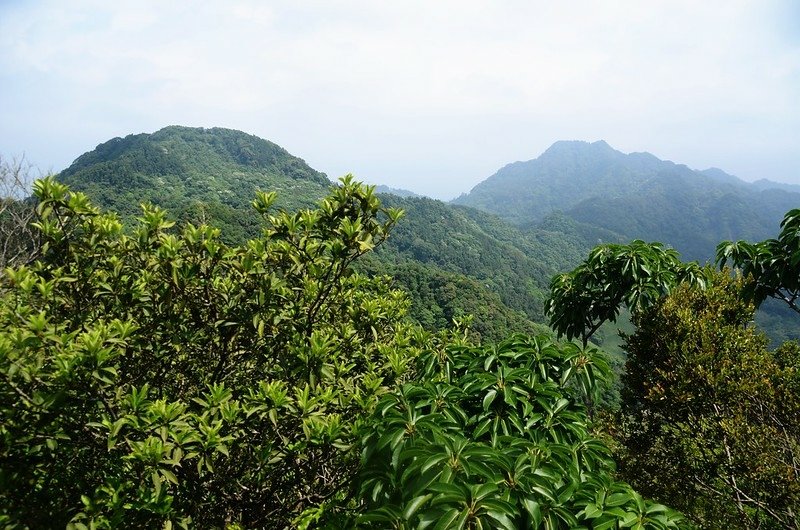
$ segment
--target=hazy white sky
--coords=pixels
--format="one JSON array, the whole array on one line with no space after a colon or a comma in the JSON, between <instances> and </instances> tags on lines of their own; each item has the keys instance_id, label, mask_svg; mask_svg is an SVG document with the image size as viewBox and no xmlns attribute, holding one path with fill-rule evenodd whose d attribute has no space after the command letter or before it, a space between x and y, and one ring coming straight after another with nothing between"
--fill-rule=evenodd
<instances>
[{"instance_id":1,"label":"hazy white sky","mask_svg":"<svg viewBox=\"0 0 800 530\"><path fill-rule=\"evenodd\" d=\"M557 139L605 140L620 151L643 151L700 169L714 165L748 180L761 178L800 183L800 4L797 0L459 1L149 1L72 0L20 1L0 0L0 155L25 155L43 169L61 170L82 153L115 136L154 131L171 124L232 127L272 140L333 178L350 171L364 181L406 188L440 198L450 198L466 191L508 162L534 158Z\"/></svg>"}]
</instances>

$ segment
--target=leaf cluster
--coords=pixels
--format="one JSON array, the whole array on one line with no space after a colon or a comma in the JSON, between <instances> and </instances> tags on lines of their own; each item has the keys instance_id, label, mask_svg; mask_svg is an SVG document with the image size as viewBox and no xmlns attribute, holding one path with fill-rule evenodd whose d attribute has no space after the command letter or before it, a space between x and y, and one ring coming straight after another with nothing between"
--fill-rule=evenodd
<instances>
[{"instance_id":1,"label":"leaf cluster","mask_svg":"<svg viewBox=\"0 0 800 530\"><path fill-rule=\"evenodd\" d=\"M637 240L626 245L613 244L597 245L580 265L570 272L557 275L552 279L550 296L545 303L545 310L549 317L551 327L561 336L565 336L569 339L580 338L585 346L590 338L605 321L615 322L623 304L633 315L650 306L682 282L705 287L706 273L696 262L682 263L677 252L658 243L647 243Z\"/></svg>"},{"instance_id":2,"label":"leaf cluster","mask_svg":"<svg viewBox=\"0 0 800 530\"><path fill-rule=\"evenodd\" d=\"M785 302L793 311L800 312L797 301L800 296L800 209L793 209L786 213L780 225L781 230L777 238L754 243L743 241L724 241L717 246L717 261L722 268L729 262L733 266L741 269L743 274L753 280L746 284L742 291L743 296L758 307L769 297Z\"/></svg>"},{"instance_id":3,"label":"leaf cluster","mask_svg":"<svg viewBox=\"0 0 800 530\"><path fill-rule=\"evenodd\" d=\"M623 397L623 419L619 432L624 449L621 459L624 476L639 490L680 509L704 528L798 528L800 501L798 454L800 450L800 379L797 344L788 343L775 352L767 351L767 339L750 326L754 307L740 298L748 284L741 278L732 278L728 269L715 273L709 288L701 291L684 284L635 319L638 331L627 339L628 362Z\"/></svg>"},{"instance_id":4,"label":"leaf cluster","mask_svg":"<svg viewBox=\"0 0 800 530\"><path fill-rule=\"evenodd\" d=\"M609 450L592 432L581 397L596 390L597 379L608 376L608 367L601 353L594 349L584 350L571 343L558 345L545 336L533 338L516 337L493 347L455 346L420 357L425 367L420 381L404 385L399 392L385 395L377 406L374 431L365 437L359 488L363 506L358 522L364 528L502 528L595 528L679 528L683 521L680 515L664 506L647 502L627 485L614 479L614 466Z\"/></svg>"}]
</instances>

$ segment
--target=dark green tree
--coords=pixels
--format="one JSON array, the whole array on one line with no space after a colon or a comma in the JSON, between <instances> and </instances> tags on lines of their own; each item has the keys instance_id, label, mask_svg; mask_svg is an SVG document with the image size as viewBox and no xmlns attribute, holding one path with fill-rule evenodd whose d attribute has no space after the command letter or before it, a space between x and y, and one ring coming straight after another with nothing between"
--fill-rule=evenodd
<instances>
[{"instance_id":1,"label":"dark green tree","mask_svg":"<svg viewBox=\"0 0 800 530\"><path fill-rule=\"evenodd\" d=\"M800 511L800 392L799 351L796 344L786 344L776 352L767 351L767 338L751 326L754 308L740 297L747 284L726 270L715 274L708 290L699 290L685 283L633 319L638 331L627 339L628 364L623 387L622 425L616 433L624 449L620 459L623 475L638 491L680 509L702 528L798 528Z\"/></svg>"},{"instance_id":2,"label":"dark green tree","mask_svg":"<svg viewBox=\"0 0 800 530\"><path fill-rule=\"evenodd\" d=\"M664 506L643 500L630 486L614 479L614 464L608 448L591 431L581 396L596 391L596 380L609 375L603 355L595 349L584 350L571 343L558 345L544 335L536 338L515 337L494 347L453 346L443 351L430 353L419 359L424 366L422 379L404 385L399 392L386 395L377 406L375 430L365 438L362 474L359 487L364 508L358 522L365 528L506 529L532 528L659 529L684 527L683 517Z\"/></svg>"}]
</instances>

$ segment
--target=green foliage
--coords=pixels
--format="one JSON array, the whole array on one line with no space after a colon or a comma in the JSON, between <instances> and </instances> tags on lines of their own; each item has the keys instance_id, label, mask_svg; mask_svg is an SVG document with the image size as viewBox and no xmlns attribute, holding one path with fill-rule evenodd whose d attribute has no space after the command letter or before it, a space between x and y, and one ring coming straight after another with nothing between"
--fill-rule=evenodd
<instances>
[{"instance_id":1,"label":"green foliage","mask_svg":"<svg viewBox=\"0 0 800 530\"><path fill-rule=\"evenodd\" d=\"M548 328L542 324L535 324L522 312L511 309L503 303L498 294L488 289L478 281L464 275L446 272L433 265L426 265L413 261L405 261L396 265L374 262L371 268L376 271L388 274L396 286L403 289L407 294L411 305L409 313L410 317L425 329L431 331L447 329L452 325L453 321L471 317L469 328L470 337L477 342L496 342L504 339L515 333L535 334L548 332Z\"/></svg>"},{"instance_id":2,"label":"green foliage","mask_svg":"<svg viewBox=\"0 0 800 530\"><path fill-rule=\"evenodd\" d=\"M686 283L673 290L670 295L634 317L638 330L628 338L626 348L629 354L623 396L623 422L617 436L625 447L620 459L624 475L638 491L678 508L704 528L798 528L800 508L800 466L796 457L800 452L800 348L789 342L774 353L766 350L767 339L749 326L754 308L740 298L745 284L726 270L715 274L707 290L694 289Z\"/></svg>"},{"instance_id":3,"label":"green foliage","mask_svg":"<svg viewBox=\"0 0 800 530\"><path fill-rule=\"evenodd\" d=\"M550 240L542 241L501 221L497 217L464 207L455 208L441 202L423 198L410 198L402 199L387 195L383 202L403 209L407 214L405 220L393 232L392 237L375 255L385 263L392 264L416 262L435 267L447 273L465 276L476 281L491 293L496 293L506 307L525 313L529 319L541 322L544 316L542 306L548 282L552 275L572 263L563 249L550 245Z\"/></svg>"},{"instance_id":4,"label":"green foliage","mask_svg":"<svg viewBox=\"0 0 800 530\"><path fill-rule=\"evenodd\" d=\"M550 319L550 324L557 333L571 339L580 337L584 345L603 323L616 321L623 304L634 315L650 306L682 282L705 287L706 272L693 262L686 264L681 262L677 252L658 243L647 243L637 240L627 245L610 244L595 246L586 260L571 272L555 276L551 283L551 294L544 306Z\"/></svg>"},{"instance_id":5,"label":"green foliage","mask_svg":"<svg viewBox=\"0 0 800 530\"><path fill-rule=\"evenodd\" d=\"M456 345L440 353L432 352L419 359L424 366L421 381L405 384L399 392L385 395L377 407L375 430L364 439L363 466L359 488L364 507L358 522L366 528L499 528L503 529L532 528L677 528L683 525L683 517L663 506L645 501L629 486L614 479L614 465L607 448L591 431L581 397L596 392L596 381L608 375L607 363L597 349L584 350L573 344L558 345L545 336L530 339L518 337L494 347L480 348Z\"/></svg>"},{"instance_id":6,"label":"green foliage","mask_svg":"<svg viewBox=\"0 0 800 530\"><path fill-rule=\"evenodd\" d=\"M717 262L723 267L728 261L735 267L741 268L743 274L751 280L742 290L744 297L759 306L769 297L785 302L793 310L800 313L797 301L800 296L800 209L793 209L786 213L780 225L781 229L778 239L770 239L756 243L723 241L717 248Z\"/></svg>"},{"instance_id":7,"label":"green foliage","mask_svg":"<svg viewBox=\"0 0 800 530\"><path fill-rule=\"evenodd\" d=\"M1 280L0 318L0 523L8 527L115 527L203 526L286 527L298 516L333 502L352 478L359 460L353 446L364 434L365 419L384 393L408 376L412 358L426 337L403 321L408 301L384 279L369 279L352 271L352 262L381 242L401 212L381 208L376 196L347 177L314 209L269 214L275 193L258 193L253 204L266 223L262 236L235 248L221 243L218 229L188 224L178 232L160 208L146 207L129 233L114 214L102 214L82 195L49 178L36 183L43 246L41 259L29 266L7 269Z\"/></svg>"},{"instance_id":8,"label":"green foliage","mask_svg":"<svg viewBox=\"0 0 800 530\"><path fill-rule=\"evenodd\" d=\"M357 268L374 275L398 273L399 285L410 290L415 311L410 314L431 330L450 327L453 318L470 312L476 316L474 330L484 337L498 340L513 331L527 331L543 320L542 304L551 275L577 263L579 254L571 239L549 230L522 232L490 215L467 208L454 208L439 201L383 195L384 205L401 207L408 213L403 223L395 228L392 238L375 253L374 260ZM223 242L237 245L260 234L262 219L249 207L253 194L260 189L280 190L276 205L291 210L306 207L325 194L329 184L326 177L272 143L235 130L169 127L156 132L114 139L79 157L74 164L59 174L58 179L87 194L97 205L118 212L126 224L138 214L138 204L145 200L168 210L178 222L206 223L220 228ZM430 279L434 296L413 292L413 285L426 285ZM450 300L447 285L457 285L458 300Z\"/></svg>"}]
</instances>

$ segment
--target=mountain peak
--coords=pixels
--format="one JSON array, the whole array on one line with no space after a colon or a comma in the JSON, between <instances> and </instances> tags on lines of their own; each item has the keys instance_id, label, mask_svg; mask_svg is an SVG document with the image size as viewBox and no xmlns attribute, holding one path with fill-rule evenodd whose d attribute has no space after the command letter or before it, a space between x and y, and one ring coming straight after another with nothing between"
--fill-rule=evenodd
<instances>
[{"instance_id":1,"label":"mountain peak","mask_svg":"<svg viewBox=\"0 0 800 530\"><path fill-rule=\"evenodd\" d=\"M590 152L616 152L605 140L600 140L593 142L578 140L560 140L553 143L543 154L554 153L567 153Z\"/></svg>"},{"instance_id":2,"label":"mountain peak","mask_svg":"<svg viewBox=\"0 0 800 530\"><path fill-rule=\"evenodd\" d=\"M735 176L731 175L720 169L715 167L712 167L698 172L708 177L717 182L730 184L737 185L745 185L745 183Z\"/></svg>"},{"instance_id":3,"label":"mountain peak","mask_svg":"<svg viewBox=\"0 0 800 530\"><path fill-rule=\"evenodd\" d=\"M594 197L613 198L620 197L637 189L652 179L663 179L666 175L684 177L692 171L646 153L626 154L616 150L603 140L591 142L572 140L556 142L536 159L507 165L478 185L468 195L458 198L454 202L495 212L506 219L518 223L537 221L554 211L569 209L580 202Z\"/></svg>"},{"instance_id":4,"label":"mountain peak","mask_svg":"<svg viewBox=\"0 0 800 530\"><path fill-rule=\"evenodd\" d=\"M563 162L570 163L586 163L590 161L597 161L610 162L626 155L612 148L608 143L603 140L592 142L577 140L562 140L554 143L536 160L542 161L546 163L559 163Z\"/></svg>"},{"instance_id":5,"label":"mountain peak","mask_svg":"<svg viewBox=\"0 0 800 530\"><path fill-rule=\"evenodd\" d=\"M127 219L139 214L139 203L149 202L167 209L173 215L190 219L204 216L195 212L198 204L210 205L219 214L230 220L230 231L239 231L244 240L243 230L249 230L248 235L253 235L258 229L256 225L244 227L236 225L235 210L248 209L257 189L278 191L278 206L292 209L309 206L327 193L330 183L326 176L310 167L301 159L292 155L276 144L250 134L233 129L192 127L172 125L151 133L133 134L105 142L77 158L71 166L61 172L58 178L75 190L85 192L99 206L115 210Z\"/></svg>"}]
</instances>

